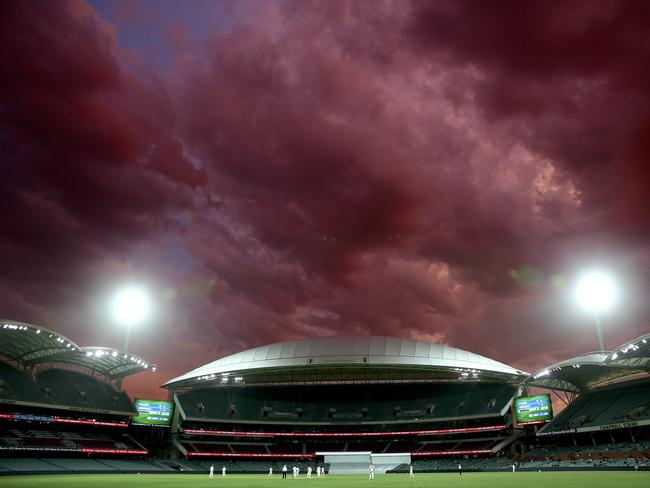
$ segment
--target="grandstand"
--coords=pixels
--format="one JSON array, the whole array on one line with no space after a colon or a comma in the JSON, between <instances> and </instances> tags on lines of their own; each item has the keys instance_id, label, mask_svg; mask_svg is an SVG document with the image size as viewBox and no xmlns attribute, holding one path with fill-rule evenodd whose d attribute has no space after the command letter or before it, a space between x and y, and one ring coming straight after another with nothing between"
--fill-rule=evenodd
<instances>
[{"instance_id":1,"label":"grandstand","mask_svg":"<svg viewBox=\"0 0 650 488\"><path fill-rule=\"evenodd\" d=\"M418 422L438 421L461 418L475 418L499 415L501 409L514 394L515 388L512 384L487 383L454 383L448 384L431 384L425 388L416 388L408 384L393 384L388 388L380 384L326 385L315 388L306 386L244 387L223 389L223 395L215 395L215 388L204 388L187 392L177 396L180 408L188 420L200 421L285 423L315 424L356 422L366 424L402 423L406 420ZM329 399L323 403L323 396Z\"/></svg>"},{"instance_id":2,"label":"grandstand","mask_svg":"<svg viewBox=\"0 0 650 488\"><path fill-rule=\"evenodd\" d=\"M126 354L114 349L101 347L80 347L69 339L46 328L14 321L0 321L0 404L6 404L43 407L61 410L72 410L130 416L136 413L127 395L117 388L117 384L126 376L150 369L155 370L155 366L132 354Z\"/></svg>"},{"instance_id":3,"label":"grandstand","mask_svg":"<svg viewBox=\"0 0 650 488\"><path fill-rule=\"evenodd\" d=\"M150 452L128 433L129 420L136 412L130 398L119 386L125 376L155 368L138 356L103 347L80 347L68 338L46 328L20 322L4 320L0 322L0 422L0 453L5 463L0 469L38 471L51 469L64 471L70 468L45 460L33 463L17 458L26 454L67 456L96 454L101 455L145 455Z\"/></svg>"},{"instance_id":4,"label":"grandstand","mask_svg":"<svg viewBox=\"0 0 650 488\"><path fill-rule=\"evenodd\" d=\"M380 473L404 473L412 465L417 472L455 472L460 461L465 471L506 471L516 464L519 470L647 469L650 456L650 360L649 335L637 338L608 353L592 353L563 361L529 374L493 360L448 346L388 337L334 337L306 339L263 346L221 358L164 383L175 412L171 428L136 427L136 408L121 386L123 377L155 368L140 357L108 348L79 346L49 329L13 321L0 322L0 473L204 473L214 463L226 465L229 473L268 473L269 466L278 471L286 463L304 468L322 466L331 474L365 472L372 461ZM546 388L568 403L566 408L548 423L517 424L511 411L516 398L536 388Z\"/></svg>"},{"instance_id":5,"label":"grandstand","mask_svg":"<svg viewBox=\"0 0 650 488\"><path fill-rule=\"evenodd\" d=\"M544 432L560 431L570 429L583 432L599 429L603 426L614 424L622 424L650 420L650 379L644 378L635 380L617 383L593 390L588 390L575 401L562 411L563 412L544 428Z\"/></svg>"},{"instance_id":6,"label":"grandstand","mask_svg":"<svg viewBox=\"0 0 650 488\"><path fill-rule=\"evenodd\" d=\"M359 470L373 456L400 454L417 457L472 454L492 454L495 447L507 439L514 439L507 413L509 403L526 373L490 359L451 347L419 341L380 337L327 337L267 345L225 357L165 383L173 396L178 414L173 430L173 443L186 459L208 457L229 459L268 458L321 459L323 452L347 454L362 453L368 460L354 463ZM349 460L343 457L347 472L352 469ZM333 472L343 472L341 467L333 464Z\"/></svg>"},{"instance_id":7,"label":"grandstand","mask_svg":"<svg viewBox=\"0 0 650 488\"><path fill-rule=\"evenodd\" d=\"M650 334L639 337L607 353L591 353L566 360L543 369L532 375L522 383L526 386L536 386L570 393L571 402L563 412L539 431L546 435L563 431L576 432L589 432L650 425L650 379L647 375L650 371Z\"/></svg>"}]
</instances>

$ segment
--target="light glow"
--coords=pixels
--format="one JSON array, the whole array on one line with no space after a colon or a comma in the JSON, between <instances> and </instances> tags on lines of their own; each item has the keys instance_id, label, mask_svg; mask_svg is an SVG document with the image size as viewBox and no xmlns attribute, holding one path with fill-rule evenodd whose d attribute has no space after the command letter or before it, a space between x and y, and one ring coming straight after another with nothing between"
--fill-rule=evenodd
<instances>
[{"instance_id":1,"label":"light glow","mask_svg":"<svg viewBox=\"0 0 650 488\"><path fill-rule=\"evenodd\" d=\"M150 307L150 303L148 295L143 289L136 287L128 287L118 292L113 301L112 311L117 321L126 325L131 326L141 322L148 314Z\"/></svg>"},{"instance_id":2,"label":"light glow","mask_svg":"<svg viewBox=\"0 0 650 488\"><path fill-rule=\"evenodd\" d=\"M612 278L608 274L601 271L593 271L583 275L579 280L576 289L576 297L583 308L593 312L598 312L612 307L616 300L617 296L617 288Z\"/></svg>"}]
</instances>

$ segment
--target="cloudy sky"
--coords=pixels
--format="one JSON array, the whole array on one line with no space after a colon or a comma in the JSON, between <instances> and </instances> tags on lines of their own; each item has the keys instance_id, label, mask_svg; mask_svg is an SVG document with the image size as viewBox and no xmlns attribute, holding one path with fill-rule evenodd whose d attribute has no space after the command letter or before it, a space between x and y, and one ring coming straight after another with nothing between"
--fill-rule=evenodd
<instances>
[{"instance_id":1,"label":"cloudy sky","mask_svg":"<svg viewBox=\"0 0 650 488\"><path fill-rule=\"evenodd\" d=\"M157 372L134 376L126 385L133 396L164 397L160 383L225 354L274 341L339 334L400 336L451 344L530 371L598 347L592 319L574 304L570 290L580 270L595 266L608 269L617 275L623 292L615 308L603 316L609 347L650 331L650 217L650 2L641 1L341 1L29 1L3 2L0 11L0 135L1 153L0 316L51 327L81 345L122 346L124 334L106 311L110 294L123 283L142 283L152 291L156 313L132 335L131 350L160 365Z\"/></svg>"}]
</instances>

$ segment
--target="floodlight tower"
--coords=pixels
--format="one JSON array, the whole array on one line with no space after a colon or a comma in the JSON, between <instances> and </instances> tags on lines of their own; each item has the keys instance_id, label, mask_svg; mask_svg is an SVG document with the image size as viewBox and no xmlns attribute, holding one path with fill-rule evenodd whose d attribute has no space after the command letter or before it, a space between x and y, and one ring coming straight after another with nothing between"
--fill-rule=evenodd
<instances>
[{"instance_id":1,"label":"floodlight tower","mask_svg":"<svg viewBox=\"0 0 650 488\"><path fill-rule=\"evenodd\" d=\"M136 286L130 286L122 289L117 292L113 300L112 307L113 314L116 320L127 327L124 349L124 353L128 352L130 337L133 326L138 324L145 318L149 311L150 305L148 294L144 289Z\"/></svg>"},{"instance_id":2,"label":"floodlight tower","mask_svg":"<svg viewBox=\"0 0 650 488\"><path fill-rule=\"evenodd\" d=\"M617 296L617 288L611 276L602 271L590 271L581 276L576 287L576 296L581 306L592 313L596 327L598 336L600 351L605 352L605 344L601 327L600 314L603 310L609 309L615 303Z\"/></svg>"}]
</instances>

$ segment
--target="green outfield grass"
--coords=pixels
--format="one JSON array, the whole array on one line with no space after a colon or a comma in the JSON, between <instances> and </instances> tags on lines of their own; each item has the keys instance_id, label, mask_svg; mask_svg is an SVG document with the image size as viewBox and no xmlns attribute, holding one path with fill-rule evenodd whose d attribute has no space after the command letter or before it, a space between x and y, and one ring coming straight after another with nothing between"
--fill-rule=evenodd
<instances>
[{"instance_id":1,"label":"green outfield grass","mask_svg":"<svg viewBox=\"0 0 650 488\"><path fill-rule=\"evenodd\" d=\"M465 473L462 477L456 474L416 474L416 479L409 479L406 474L377 475L375 480L369 481L365 475L329 475L322 479L302 477L296 480L290 479L282 480L280 476L269 477L264 475L230 475L225 478L215 475L215 479L208 479L207 474L195 475L182 475L178 474L156 475L115 474L105 475L52 475L0 477L0 488L24 488L35 487L58 488L164 488L168 487L201 488L213 487L236 488L324 488L343 488L365 486L380 488L406 487L411 488L441 488L445 487L464 488L646 488L650 487L650 472L522 472L518 473Z\"/></svg>"}]
</instances>

